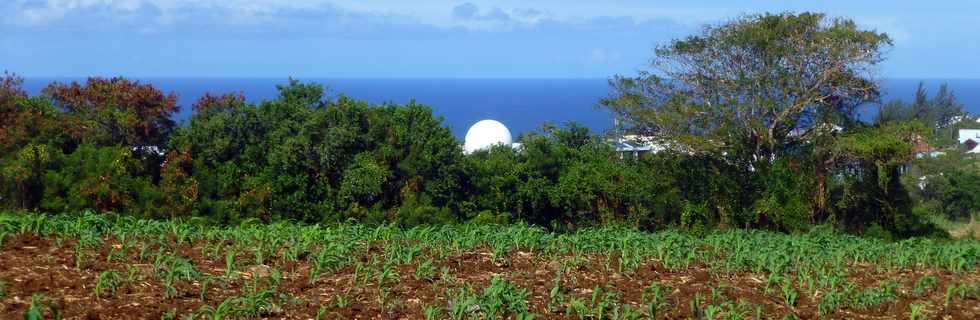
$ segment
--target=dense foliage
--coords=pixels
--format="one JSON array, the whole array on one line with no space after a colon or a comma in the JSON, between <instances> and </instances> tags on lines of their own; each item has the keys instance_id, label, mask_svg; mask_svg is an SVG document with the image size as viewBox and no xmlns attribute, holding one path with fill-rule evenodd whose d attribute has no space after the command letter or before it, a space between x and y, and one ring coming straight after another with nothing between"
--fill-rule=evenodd
<instances>
[{"instance_id":1,"label":"dense foliage","mask_svg":"<svg viewBox=\"0 0 980 320\"><path fill-rule=\"evenodd\" d=\"M963 222L973 219L980 210L980 163L975 155L965 152L974 148L968 141L962 144L958 141L959 129L980 129L980 123L964 111L964 106L956 101L956 96L945 85L941 85L934 96L930 97L920 82L914 102L892 101L882 106L874 121L879 124L890 124L906 122L920 123L924 127L927 134L916 139L919 155L915 160L910 162L902 178L902 183L910 192L914 210L935 215L946 220Z\"/></svg>"},{"instance_id":2,"label":"dense foliage","mask_svg":"<svg viewBox=\"0 0 980 320\"><path fill-rule=\"evenodd\" d=\"M960 112L951 94L942 93L930 102L923 97L907 111L895 103L873 125L860 122L855 111L858 106L878 99L878 87L868 74L881 60L881 51L891 43L886 35L858 29L852 21L808 13L743 17L658 49L654 65L663 73L644 73L635 78L618 77L612 81L615 94L601 102L617 115L630 133L656 137L668 150L639 156L615 151L606 138L572 123L560 128L550 125L519 137L522 148L499 147L464 155L460 143L429 107L417 103L372 105L346 96L327 96L322 86L294 81L279 87L279 98L254 103L239 94L205 95L193 106L195 113L185 125L177 126L169 117L179 110L174 97L145 84L120 78L93 78L83 83L52 83L38 96L27 96L18 77L7 73L0 83L0 206L12 209L60 212L93 209L157 218L200 217L226 222L250 219L335 223L349 221L410 225L472 221L494 223L523 221L559 230L617 222L652 229L675 224L699 233L711 228L741 227L802 233L815 224L832 223L851 231L901 237L936 234L917 200L962 217L977 212L978 171L963 168L930 182L928 188L914 188L903 175L912 159L912 144ZM925 126L907 120L931 113Z\"/></svg>"},{"instance_id":3,"label":"dense foliage","mask_svg":"<svg viewBox=\"0 0 980 320\"><path fill-rule=\"evenodd\" d=\"M197 205L175 215L193 214L225 218L259 217L265 219L287 218L308 221L349 219L383 221L390 219L418 223L453 220L449 209L458 197L462 159L460 146L449 130L441 125L441 119L434 117L428 107L413 103L401 106L389 105L370 107L366 103L341 96L335 99L324 98L322 86L294 82L280 88L281 98L256 104L246 104L241 96L205 97L195 107L198 111L187 126L174 133L168 149L180 155L165 163L165 177L178 190L194 190L187 195L196 199Z\"/></svg>"},{"instance_id":4,"label":"dense foliage","mask_svg":"<svg viewBox=\"0 0 980 320\"><path fill-rule=\"evenodd\" d=\"M935 230L924 224L924 218L911 214L907 191L899 181L900 167L912 158L912 144L923 132L921 125L902 123L880 123L872 126L862 123L858 117L858 107L878 101L879 91L873 73L891 42L887 35L861 29L849 19L828 19L822 14L794 13L745 16L720 25L707 27L701 34L674 41L657 49L652 72L642 72L636 77L617 77L610 81L615 92L601 103L615 114L625 131L653 138L684 152L723 160L738 179L738 207L704 207L704 214L723 221L729 215L738 224L792 231L804 230L814 223L834 222L857 231L883 229L900 236L932 234Z\"/></svg>"}]
</instances>

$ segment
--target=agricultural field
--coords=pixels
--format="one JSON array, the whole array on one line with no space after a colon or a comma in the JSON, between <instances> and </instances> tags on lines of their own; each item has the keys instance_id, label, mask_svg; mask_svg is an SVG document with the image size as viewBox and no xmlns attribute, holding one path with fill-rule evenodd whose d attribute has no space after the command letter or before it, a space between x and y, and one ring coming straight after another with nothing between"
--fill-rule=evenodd
<instances>
[{"instance_id":1,"label":"agricultural field","mask_svg":"<svg viewBox=\"0 0 980 320\"><path fill-rule=\"evenodd\" d=\"M859 319L980 319L980 241L915 239L892 242L853 237L822 228L800 235L740 230L711 233L701 237L671 230L649 233L623 227L603 227L559 235L528 225L447 225L402 229L394 226L267 224L251 221L232 227L207 226L197 221L169 222L91 213L55 215L0 212L0 318L163 319L222 319L245 318L322 319L786 319L838 318Z\"/></svg>"}]
</instances>

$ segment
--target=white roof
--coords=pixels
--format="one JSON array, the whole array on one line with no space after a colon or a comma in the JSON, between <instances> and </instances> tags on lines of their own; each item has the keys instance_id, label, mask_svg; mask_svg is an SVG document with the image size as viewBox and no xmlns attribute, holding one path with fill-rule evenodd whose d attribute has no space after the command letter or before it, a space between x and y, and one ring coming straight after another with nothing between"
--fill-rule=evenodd
<instances>
[{"instance_id":1,"label":"white roof","mask_svg":"<svg viewBox=\"0 0 980 320\"><path fill-rule=\"evenodd\" d=\"M963 144L968 140L972 140L975 142L980 143L980 130L976 129L960 129L958 132L958 139L959 143ZM980 144L978 146L971 150L966 151L969 153L980 153Z\"/></svg>"},{"instance_id":2,"label":"white roof","mask_svg":"<svg viewBox=\"0 0 980 320\"><path fill-rule=\"evenodd\" d=\"M656 138L651 136L631 135L625 135L616 139L610 139L609 143L613 146L616 151L623 152L650 152L657 153L668 148L667 144L657 140Z\"/></svg>"}]
</instances>

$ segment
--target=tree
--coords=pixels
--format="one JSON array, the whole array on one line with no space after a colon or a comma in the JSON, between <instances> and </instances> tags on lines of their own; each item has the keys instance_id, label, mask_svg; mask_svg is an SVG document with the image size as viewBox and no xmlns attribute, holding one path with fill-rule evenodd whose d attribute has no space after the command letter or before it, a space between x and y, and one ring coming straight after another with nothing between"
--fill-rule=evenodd
<instances>
[{"instance_id":1,"label":"tree","mask_svg":"<svg viewBox=\"0 0 980 320\"><path fill-rule=\"evenodd\" d=\"M44 172L51 163L51 153L61 148L64 138L65 126L62 115L45 99L37 97L29 97L22 87L23 79L6 71L0 81L0 205L7 205L22 208L35 209L40 205L45 189L43 178Z\"/></svg>"},{"instance_id":2,"label":"tree","mask_svg":"<svg viewBox=\"0 0 980 320\"><path fill-rule=\"evenodd\" d=\"M802 141L827 132L827 125L846 126L855 121L855 107L878 99L878 88L872 77L874 69L883 59L883 50L892 43L886 34L859 29L853 21L841 18L828 20L821 13L791 13L747 16L722 25L706 27L702 33L657 48L652 63L655 72L643 72L637 77L616 77L610 81L615 93L601 102L634 130L663 137L694 151L731 155L747 162L772 159Z\"/></svg>"},{"instance_id":3,"label":"tree","mask_svg":"<svg viewBox=\"0 0 980 320\"><path fill-rule=\"evenodd\" d=\"M689 153L714 155L748 171L767 173L778 159L795 157L814 169L813 185L797 187L813 189L814 201L813 220L820 220L827 207L826 178L834 163L829 148L838 132L859 122L856 111L858 106L879 100L879 89L874 77L875 67L883 61L883 53L892 43L886 34L859 29L852 20L842 18L828 19L820 13L783 13L746 16L724 24L706 27L702 33L657 48L651 65L654 71L641 72L637 77L616 77L609 81L615 93L600 102L614 113L629 130L658 137ZM755 184L746 182L746 188L756 185L762 190L746 190L747 194L765 193L770 183L760 181ZM768 195L760 199L776 199L783 196Z\"/></svg>"},{"instance_id":4,"label":"tree","mask_svg":"<svg viewBox=\"0 0 980 320\"><path fill-rule=\"evenodd\" d=\"M459 143L429 107L415 103L375 106L341 95L335 98L325 97L323 86L292 81L287 85L279 86L280 98L255 104L246 102L240 94L219 96L205 95L194 107L197 112L186 127L177 129L170 142L169 149L186 151L190 168L173 172L173 185L199 200L199 212L215 212L218 219L250 216L266 219L286 218L308 221L332 221L352 219L391 220L412 223L427 221L425 214L436 213L442 218L457 201L463 154Z\"/></svg>"},{"instance_id":5,"label":"tree","mask_svg":"<svg viewBox=\"0 0 980 320\"><path fill-rule=\"evenodd\" d=\"M917 122L907 122L870 126L862 126L844 134L835 141L831 149L836 164L839 168L837 178L842 182L835 184L832 197L835 208L835 220L849 228L865 230L870 226L877 226L885 229L900 237L934 235L939 230L912 211L912 200L900 178L900 168L912 160L912 137L921 136L925 128Z\"/></svg>"},{"instance_id":6,"label":"tree","mask_svg":"<svg viewBox=\"0 0 980 320\"><path fill-rule=\"evenodd\" d=\"M18 100L27 98L27 94L22 87L23 79L9 72L5 71L2 78L0 78L0 130L4 130L10 126L16 113Z\"/></svg>"},{"instance_id":7,"label":"tree","mask_svg":"<svg viewBox=\"0 0 980 320\"><path fill-rule=\"evenodd\" d=\"M873 122L883 124L891 122L897 122L916 121L922 123L924 127L930 129L926 132L931 134L933 144L943 146L957 144L954 130L967 116L963 105L957 102L955 95L950 91L945 83L940 86L935 96L930 98L921 81L917 87L915 99L910 105L900 100L894 100L882 105Z\"/></svg>"},{"instance_id":8,"label":"tree","mask_svg":"<svg viewBox=\"0 0 980 320\"><path fill-rule=\"evenodd\" d=\"M42 91L63 112L68 116L71 122L68 127L70 135L81 143L92 143L105 146L120 146L134 148L134 150L147 150L143 147L163 147L176 124L170 117L179 110L174 93L166 94L149 85L121 78L104 79L100 78L89 78L84 85L74 82L70 84L52 83Z\"/></svg>"}]
</instances>

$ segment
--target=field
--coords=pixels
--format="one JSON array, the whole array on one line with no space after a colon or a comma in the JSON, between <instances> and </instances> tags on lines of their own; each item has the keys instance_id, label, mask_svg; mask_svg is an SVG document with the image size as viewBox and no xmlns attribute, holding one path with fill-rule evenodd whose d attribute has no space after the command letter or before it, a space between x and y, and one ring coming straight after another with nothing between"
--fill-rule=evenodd
<instances>
[{"instance_id":1,"label":"field","mask_svg":"<svg viewBox=\"0 0 980 320\"><path fill-rule=\"evenodd\" d=\"M253 221L230 227L206 226L195 221L167 222L98 214L56 215L1 213L0 218L0 318L163 319L220 319L245 318L330 319L635 319L657 318L732 319L841 318L980 319L980 242L973 240L942 241L915 239L891 243L845 235L821 228L801 236L755 231L725 231L698 237L675 231L648 233L626 228L606 227L559 235L526 225L489 226L467 225L403 228L345 225L328 227Z\"/></svg>"}]
</instances>

